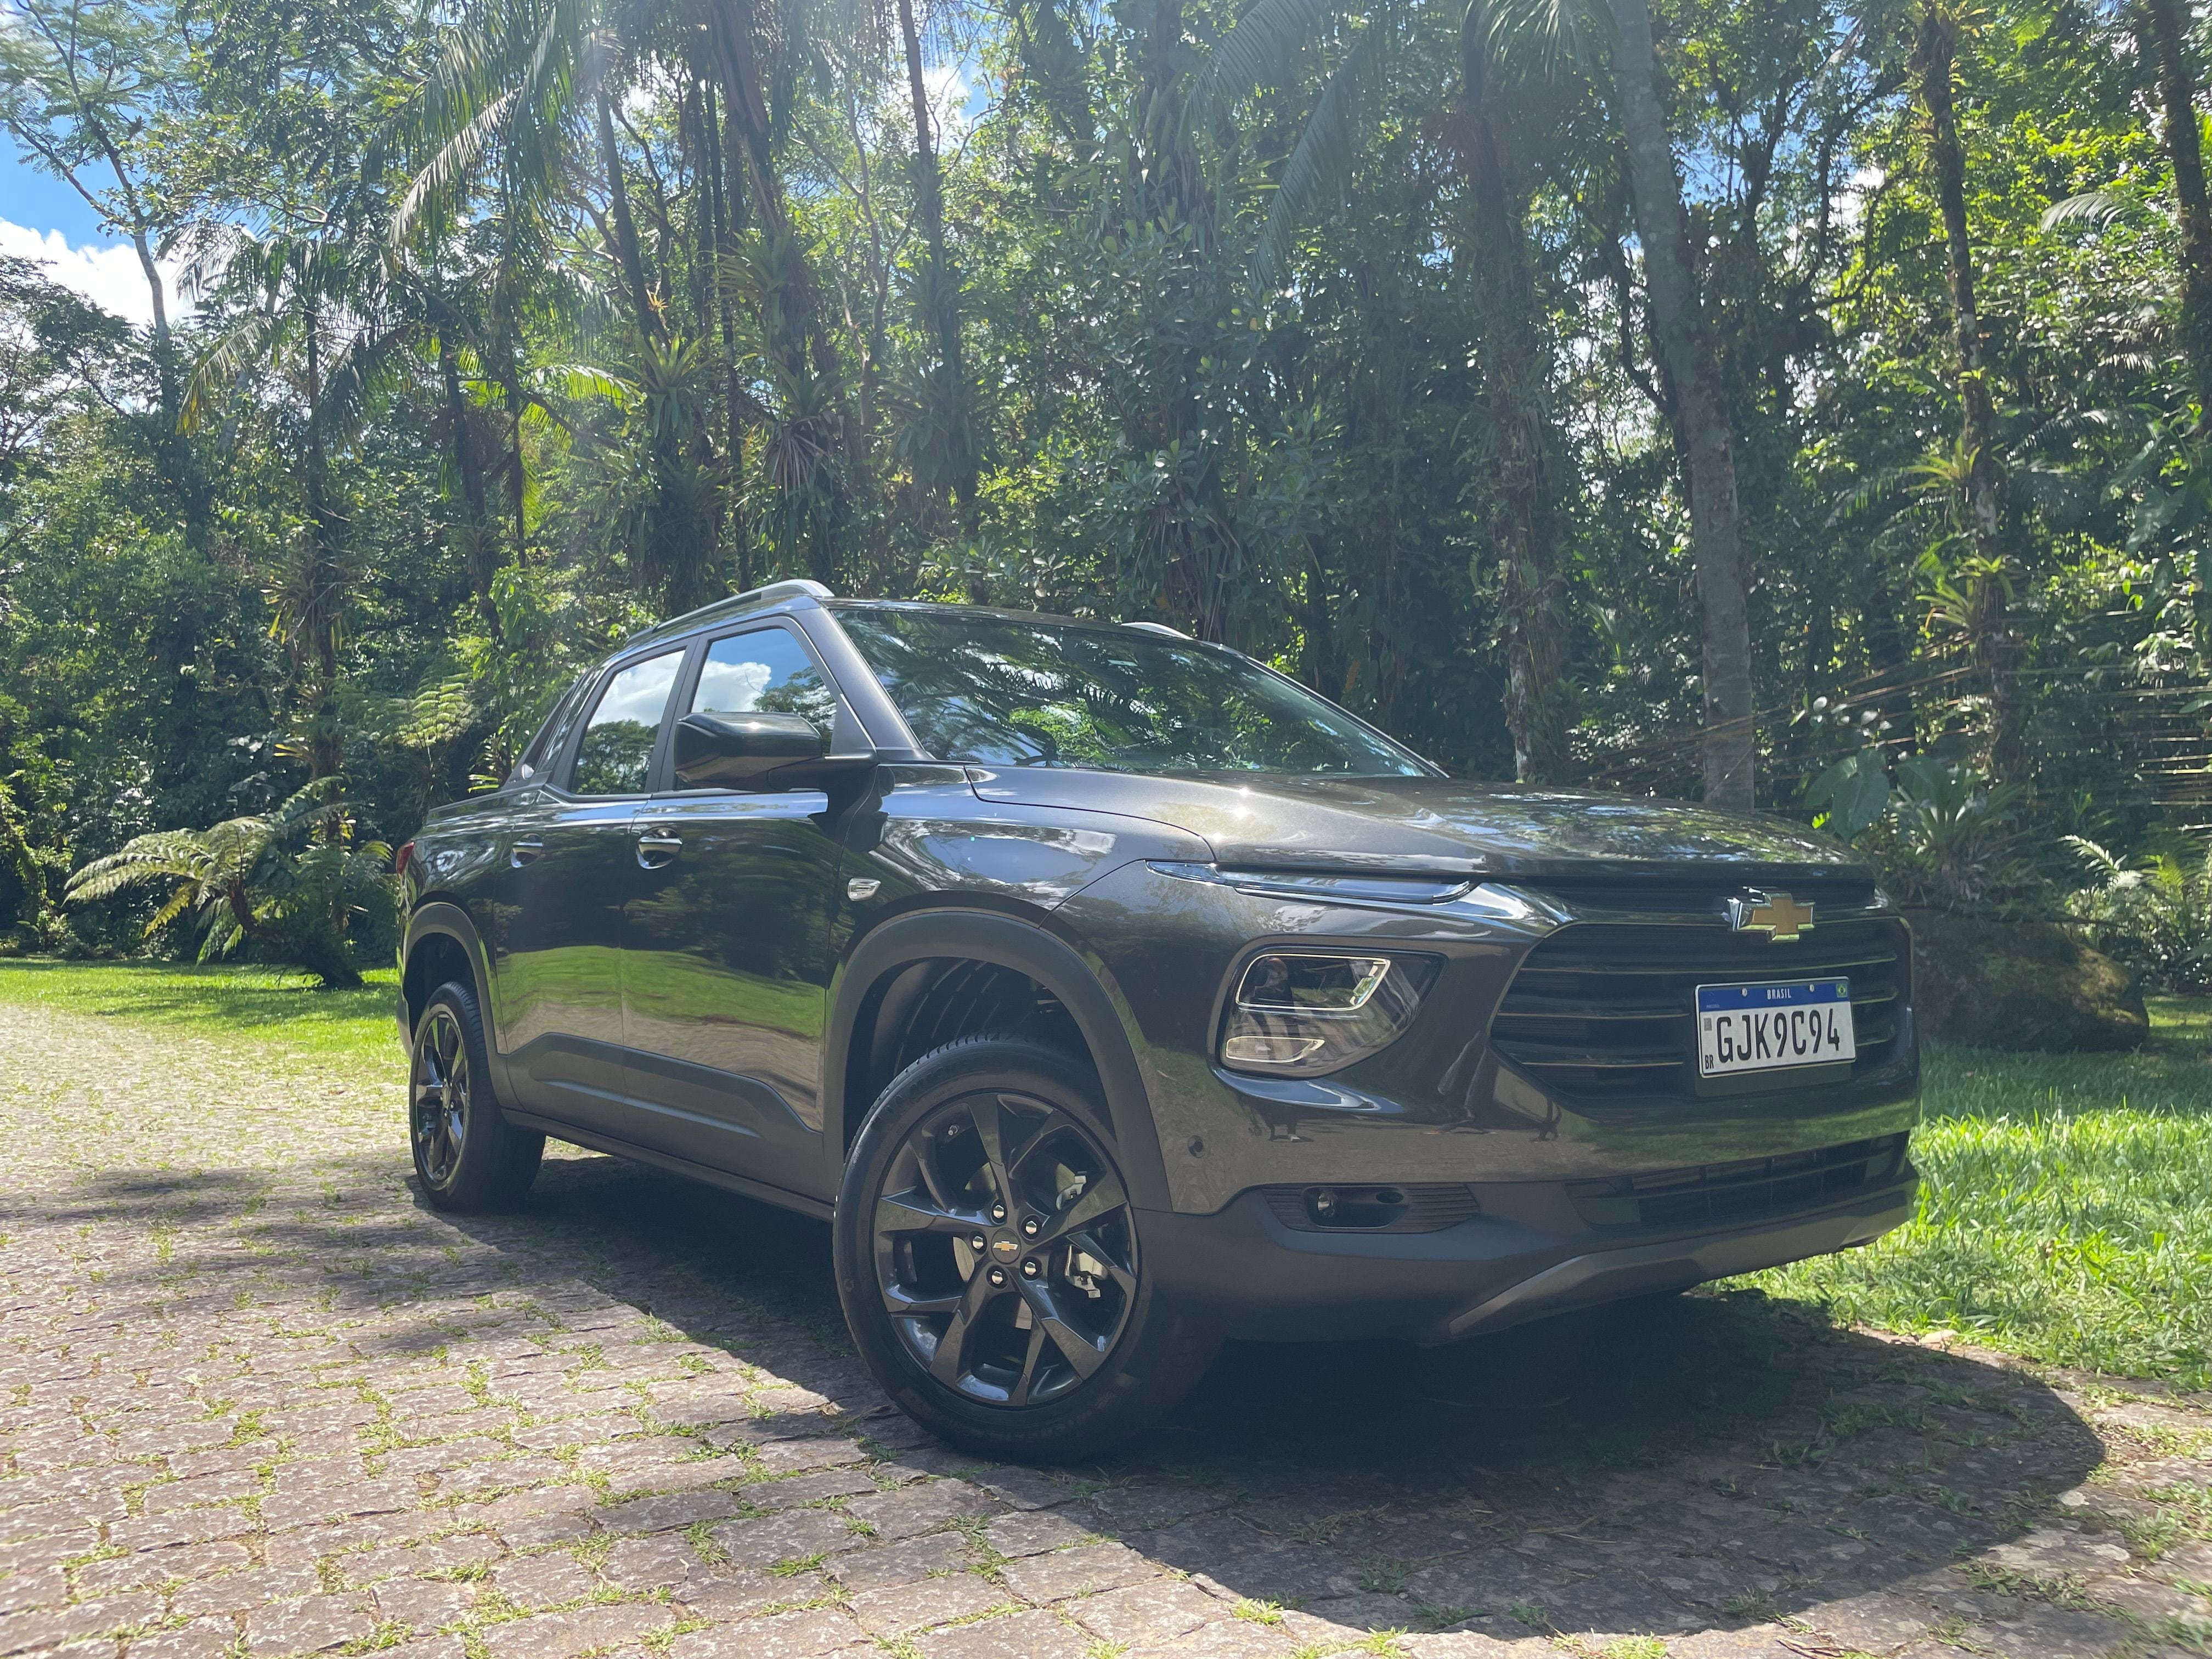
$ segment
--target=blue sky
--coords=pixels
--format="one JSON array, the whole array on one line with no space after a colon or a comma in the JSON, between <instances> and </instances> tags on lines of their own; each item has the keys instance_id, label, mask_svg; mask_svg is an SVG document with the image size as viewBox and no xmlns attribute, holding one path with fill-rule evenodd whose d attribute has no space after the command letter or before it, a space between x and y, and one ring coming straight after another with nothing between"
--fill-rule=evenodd
<instances>
[{"instance_id":1,"label":"blue sky","mask_svg":"<svg viewBox=\"0 0 2212 1659\"><path fill-rule=\"evenodd\" d=\"M52 278L131 321L143 324L150 319L151 305L141 269L127 242L103 232L96 214L70 186L27 160L8 136L0 132L0 254L41 262Z\"/></svg>"},{"instance_id":2,"label":"blue sky","mask_svg":"<svg viewBox=\"0 0 2212 1659\"><path fill-rule=\"evenodd\" d=\"M101 240L96 215L68 185L26 160L8 135L0 131L0 219L42 232L59 229L71 245Z\"/></svg>"}]
</instances>

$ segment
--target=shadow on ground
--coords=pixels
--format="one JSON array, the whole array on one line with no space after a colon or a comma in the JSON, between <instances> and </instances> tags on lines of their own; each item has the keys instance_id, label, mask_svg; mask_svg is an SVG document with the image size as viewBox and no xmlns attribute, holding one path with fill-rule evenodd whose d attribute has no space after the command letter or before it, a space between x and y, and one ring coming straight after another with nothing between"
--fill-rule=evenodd
<instances>
[{"instance_id":1,"label":"shadow on ground","mask_svg":"<svg viewBox=\"0 0 2212 1659\"><path fill-rule=\"evenodd\" d=\"M616 1160L586 1156L550 1160L527 1208L510 1217L443 1218L394 1205L392 1161L367 1156L315 1165L321 1200L297 1177L269 1201L270 1176L229 1171L112 1171L73 1188L0 1200L0 1227L234 1226L250 1249L197 1256L190 1294L220 1305L270 1256L319 1264L334 1315L366 1314L351 1340L369 1355L465 1352L453 1309L483 1289L583 1282L826 1401L793 1407L790 1434L858 1432L881 1449L1022 1504L1042 1504L1221 1594L1284 1607L1287 1629L1446 1631L1504 1641L1577 1632L1662 1635L1675 1654L1784 1652L1782 1619L1795 1616L1836 1651L1890 1651L1931 1631L1964 1631L1996 1653L2104 1652L2121 1627L2085 1603L2021 1597L1953 1564L2028 1537L2105 1455L2097 1435L2051 1389L2002 1365L1828 1328L1752 1295L1683 1297L1616 1307L1434 1351L1389 1345L1230 1348L1193 1396L1146 1438L1095 1466L1049 1472L986 1467L938 1447L884 1404L847 1343L831 1282L826 1226ZM448 1224L486 1249L456 1253ZM149 1262L117 1271L159 1280L164 1268Z\"/></svg>"}]
</instances>

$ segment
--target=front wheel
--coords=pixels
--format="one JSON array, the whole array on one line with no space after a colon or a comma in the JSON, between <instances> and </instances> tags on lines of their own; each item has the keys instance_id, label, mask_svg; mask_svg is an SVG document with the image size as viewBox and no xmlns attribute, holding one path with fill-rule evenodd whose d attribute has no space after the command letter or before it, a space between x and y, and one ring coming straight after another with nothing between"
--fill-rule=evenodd
<instances>
[{"instance_id":1,"label":"front wheel","mask_svg":"<svg viewBox=\"0 0 2212 1659\"><path fill-rule=\"evenodd\" d=\"M855 1340L875 1377L905 1411L944 1439L987 1455L1054 1459L1090 1453L1133 1436L1174 1406L1202 1374L1218 1345L1212 1332L1160 1294L1145 1268L1138 1216L1116 1162L1096 1074L1083 1060L1032 1040L980 1036L951 1043L915 1061L884 1091L858 1134L838 1198L834 1243L841 1300Z\"/></svg>"},{"instance_id":2,"label":"front wheel","mask_svg":"<svg viewBox=\"0 0 2212 1659\"><path fill-rule=\"evenodd\" d=\"M455 981L440 987L427 1000L411 1047L409 1089L410 1131L416 1175L431 1206L441 1210L466 1212L505 1208L520 1200L535 1178L543 1152L544 1134L516 1129L506 1121L491 1088L482 1021L471 988Z\"/></svg>"}]
</instances>

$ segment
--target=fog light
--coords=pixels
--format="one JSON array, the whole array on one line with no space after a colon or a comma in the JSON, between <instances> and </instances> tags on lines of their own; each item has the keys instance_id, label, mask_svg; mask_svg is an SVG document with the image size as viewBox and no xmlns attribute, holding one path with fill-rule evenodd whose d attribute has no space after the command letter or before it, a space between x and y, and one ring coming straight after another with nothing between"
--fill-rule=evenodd
<instances>
[{"instance_id":1,"label":"fog light","mask_svg":"<svg viewBox=\"0 0 2212 1659\"><path fill-rule=\"evenodd\" d=\"M1340 1067L1388 1045L1407 1027L1440 965L1438 957L1283 951L1258 956L1244 969L1227 1013L1219 1045L1221 1061L1234 1070L1313 1076Z\"/></svg>"}]
</instances>

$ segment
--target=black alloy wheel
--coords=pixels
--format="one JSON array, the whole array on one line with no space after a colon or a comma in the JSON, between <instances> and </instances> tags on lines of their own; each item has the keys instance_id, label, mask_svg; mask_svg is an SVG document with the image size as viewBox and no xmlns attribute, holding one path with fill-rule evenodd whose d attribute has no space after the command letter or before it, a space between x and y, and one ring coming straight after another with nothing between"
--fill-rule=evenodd
<instances>
[{"instance_id":1,"label":"black alloy wheel","mask_svg":"<svg viewBox=\"0 0 2212 1659\"><path fill-rule=\"evenodd\" d=\"M410 1060L409 1124L414 1167L425 1195L434 1208L459 1212L503 1208L519 1200L533 1182L543 1155L544 1134L518 1128L507 1122L493 1091L482 1022L471 987L455 981L441 986L428 998L416 1024Z\"/></svg>"},{"instance_id":2,"label":"black alloy wheel","mask_svg":"<svg viewBox=\"0 0 2212 1659\"><path fill-rule=\"evenodd\" d=\"M907 1413L954 1444L989 1455L1049 1460L1087 1455L1130 1437L1176 1405L1203 1373L1219 1345L1210 1323L1165 1293L1144 1267L1140 1212L1115 1155L1111 1117L1088 1057L1025 1036L983 1035L957 1040L913 1062L881 1094L856 1137L838 1197L833 1234L840 1296L858 1347L878 1381Z\"/></svg>"},{"instance_id":3,"label":"black alloy wheel","mask_svg":"<svg viewBox=\"0 0 2212 1659\"><path fill-rule=\"evenodd\" d=\"M449 1185L459 1164L469 1127L471 1073L464 1036L455 1011L440 1004L428 1009L416 1038L410 1083L410 1121L416 1167L426 1184L434 1188Z\"/></svg>"},{"instance_id":4,"label":"black alloy wheel","mask_svg":"<svg viewBox=\"0 0 2212 1659\"><path fill-rule=\"evenodd\" d=\"M910 1354L942 1385L983 1403L1020 1408L1058 1398L1097 1372L1123 1334L1134 1304L1139 1261L1127 1193L1109 1155L1074 1117L1036 1096L992 1089L959 1096L909 1129L898 1147L872 1216L876 1277L896 1331Z\"/></svg>"}]
</instances>

